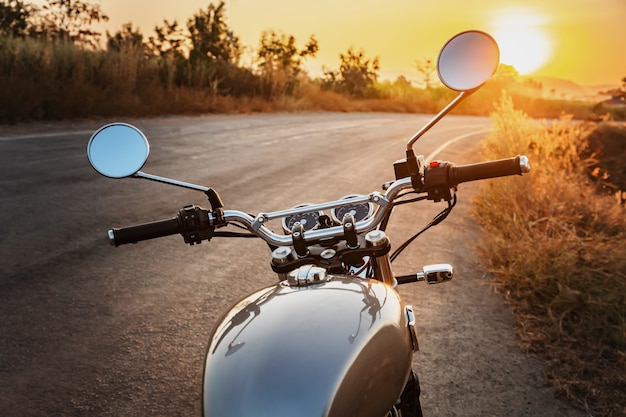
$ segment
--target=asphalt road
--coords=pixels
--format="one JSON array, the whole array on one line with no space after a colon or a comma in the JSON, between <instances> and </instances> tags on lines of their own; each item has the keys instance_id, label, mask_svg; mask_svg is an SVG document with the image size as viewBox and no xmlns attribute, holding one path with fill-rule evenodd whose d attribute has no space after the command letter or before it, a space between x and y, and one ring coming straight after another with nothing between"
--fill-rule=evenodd
<instances>
[{"instance_id":1,"label":"asphalt road","mask_svg":"<svg viewBox=\"0 0 626 417\"><path fill-rule=\"evenodd\" d=\"M108 180L90 168L85 152L90 133L102 122L0 127L0 405L0 416L88 416L200 415L202 363L209 332L222 313L242 296L276 280L268 265L270 253L261 241L223 239L188 248L179 235L113 249L106 241L107 229L171 217L186 203L208 206L202 193L137 179ZM142 171L211 187L219 192L227 208L254 213L284 209L300 203L328 201L348 194L380 191L381 184L393 178L393 161L403 157L406 140L430 117L422 115L314 113L302 114L182 117L127 121L143 129L151 143L151 156ZM422 382L425 416L571 416L581 415L552 397L538 362L523 355L516 345L512 314L488 285L488 276L479 269L474 246L480 233L471 220L469 204L475 185L460 186L458 206L444 223L428 232L397 260L396 273L416 271L426 263L452 262L458 274L453 282L441 286L405 285L400 291L416 309L421 350L413 362ZM427 156L449 140L458 139L437 156L461 164L479 161L479 139L491 122L485 118L449 116L416 144L415 150ZM411 235L443 208L426 202L399 209L388 231L396 246Z\"/></svg>"}]
</instances>

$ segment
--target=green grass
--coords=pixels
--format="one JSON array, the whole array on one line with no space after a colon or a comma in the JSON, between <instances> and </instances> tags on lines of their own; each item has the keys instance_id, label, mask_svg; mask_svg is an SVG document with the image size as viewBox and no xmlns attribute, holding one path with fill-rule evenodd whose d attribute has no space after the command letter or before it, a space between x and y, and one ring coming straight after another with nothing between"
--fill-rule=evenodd
<instances>
[{"instance_id":1,"label":"green grass","mask_svg":"<svg viewBox=\"0 0 626 417\"><path fill-rule=\"evenodd\" d=\"M519 334L522 345L527 351L544 359L548 378L558 392L576 405L594 415L613 416L626 416L626 212L613 197L599 194L597 185L590 180L588 169L594 162L588 155L587 137L597 126L592 123L576 123L565 117L551 124L539 123L513 107L512 99L504 94L492 116L495 130L484 146L484 159L502 158L517 154L528 154L533 168L525 177L510 177L497 182L486 182L473 203L473 209L485 232L481 249L485 262L494 274L496 284L511 304L517 316Z\"/></svg>"}]
</instances>

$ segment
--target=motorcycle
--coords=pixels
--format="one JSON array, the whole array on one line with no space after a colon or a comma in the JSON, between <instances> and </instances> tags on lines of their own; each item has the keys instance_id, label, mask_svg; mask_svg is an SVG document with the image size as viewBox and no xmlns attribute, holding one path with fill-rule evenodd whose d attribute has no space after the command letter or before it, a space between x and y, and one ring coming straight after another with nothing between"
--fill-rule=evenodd
<instances>
[{"instance_id":1,"label":"motorcycle","mask_svg":"<svg viewBox=\"0 0 626 417\"><path fill-rule=\"evenodd\" d=\"M243 298L224 314L212 332L206 353L203 387L203 414L208 417L288 416L345 417L422 416L419 380L412 368L412 355L418 348L413 308L401 299L396 286L422 281L432 285L452 280L454 269L450 264L427 265L419 272L401 277L394 274L390 263L424 231L444 220L455 206L457 186L464 182L530 172L530 164L525 156L461 166L445 161L426 161L412 150L414 143L460 102L483 85L495 72L499 63L499 50L494 38L482 31L465 31L451 38L443 47L436 63L442 84L458 92L457 96L408 141L405 157L394 163L395 180L382 185L384 193L375 191L367 195L349 195L338 200L313 204L300 204L285 210L254 215L226 209L220 196L214 189L141 172L149 153L149 143L141 130L124 123L107 124L92 135L87 148L89 162L98 173L111 178L141 178L204 192L208 198L210 209L192 205L185 206L172 218L108 231L111 245L117 246L179 233L191 246L218 237L254 237L263 239L271 249L270 267L277 277L276 283ZM385 230L394 207L426 200L445 203L445 208L422 230L392 252ZM282 221L282 233L275 233L267 224L273 220Z\"/></svg>"}]
</instances>

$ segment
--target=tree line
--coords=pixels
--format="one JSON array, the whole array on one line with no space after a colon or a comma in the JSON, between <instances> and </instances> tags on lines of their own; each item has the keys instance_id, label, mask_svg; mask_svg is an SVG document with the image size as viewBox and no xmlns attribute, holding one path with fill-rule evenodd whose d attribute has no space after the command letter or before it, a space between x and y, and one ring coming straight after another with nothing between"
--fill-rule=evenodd
<instances>
[{"instance_id":1,"label":"tree line","mask_svg":"<svg viewBox=\"0 0 626 417\"><path fill-rule=\"evenodd\" d=\"M315 57L319 49L318 41L312 35L302 47L297 47L295 37L278 31L263 31L251 66L247 67L242 64L244 49L238 37L228 25L226 18L226 7L223 1L200 10L183 24L176 21L164 20L162 25L155 27L153 35L145 36L129 22L113 34L106 32L105 36L93 29L94 24L108 21L108 17L99 4L85 0L45 0L43 7L18 0L1 0L0 5L0 37L10 37L14 39L33 39L48 42L62 42L83 50L117 53L140 52L144 58L159 67L163 82L179 86L208 89L217 94L238 96L247 95L260 95L266 98L295 93L304 76L303 65L305 59ZM363 52L350 49L344 54L340 54L340 65L337 71L325 69L321 86L357 97L372 97L376 91L373 87L378 77L378 58L368 60Z\"/></svg>"},{"instance_id":2,"label":"tree line","mask_svg":"<svg viewBox=\"0 0 626 417\"><path fill-rule=\"evenodd\" d=\"M101 33L93 28L110 19L98 3L92 0L46 0L40 5L18 0L0 0L0 123L26 120L75 118L98 116L143 116L174 113L238 112L284 110L302 110L435 112L450 100L454 93L440 86L435 79L436 66L432 60L416 61L415 68L421 76L422 89L402 75L394 81L379 81L380 59L368 57L363 50L351 47L339 55L337 69L322 68L322 75L314 80L305 71L305 61L318 55L319 45L313 34L302 44L291 35L275 30L263 31L255 50L245 47L227 23L225 1L208 4L183 22L165 20L146 36L130 22L113 32ZM488 114L504 88L512 95L519 106L534 117L554 117L565 111L580 117L587 117L589 105L542 98L542 85L531 80L520 81L514 67L501 65L495 77L455 111L471 114Z\"/></svg>"}]
</instances>

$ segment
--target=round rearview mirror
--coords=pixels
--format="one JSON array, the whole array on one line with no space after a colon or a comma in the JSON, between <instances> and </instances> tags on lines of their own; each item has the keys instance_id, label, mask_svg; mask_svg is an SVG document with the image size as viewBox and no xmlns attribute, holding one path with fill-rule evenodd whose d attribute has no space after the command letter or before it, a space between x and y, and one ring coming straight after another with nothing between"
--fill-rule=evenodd
<instances>
[{"instance_id":1,"label":"round rearview mirror","mask_svg":"<svg viewBox=\"0 0 626 417\"><path fill-rule=\"evenodd\" d=\"M113 178L121 178L130 176L138 172L147 160L149 153L149 144L143 133L135 127L124 123L114 123L102 127L92 135L88 143L87 152L89 160L93 168L102 175Z\"/></svg>"},{"instance_id":2,"label":"round rearview mirror","mask_svg":"<svg viewBox=\"0 0 626 417\"><path fill-rule=\"evenodd\" d=\"M437 66L439 77L443 84L456 91L467 91L477 88L490 79L495 72L499 64L499 48L494 38L485 32L472 30L460 33L449 40L442 49L439 55Z\"/></svg>"}]
</instances>

